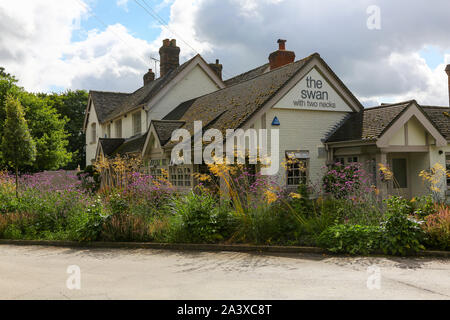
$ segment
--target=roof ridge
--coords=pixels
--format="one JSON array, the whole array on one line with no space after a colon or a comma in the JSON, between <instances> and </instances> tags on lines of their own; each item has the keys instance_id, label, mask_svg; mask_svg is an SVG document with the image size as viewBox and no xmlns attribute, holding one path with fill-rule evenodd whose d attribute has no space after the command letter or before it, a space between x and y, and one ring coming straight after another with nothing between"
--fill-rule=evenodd
<instances>
[{"instance_id":1,"label":"roof ridge","mask_svg":"<svg viewBox=\"0 0 450 320\"><path fill-rule=\"evenodd\" d=\"M270 64L271 63L267 63L263 64L247 71L236 75L228 79L224 80L224 82L231 80L236 78L250 73L265 66L269 66Z\"/></svg>"},{"instance_id":2,"label":"roof ridge","mask_svg":"<svg viewBox=\"0 0 450 320\"><path fill-rule=\"evenodd\" d=\"M246 82L253 80L257 78L268 74L272 72L275 72L282 69L287 68L287 67L297 63L306 61L307 60L312 58L312 57L317 55L317 53L314 53L306 57L293 62L287 64L277 68L255 76L237 83L232 84L214 92L220 91L225 89L230 88L234 86L239 85ZM255 70L253 69L254 70L249 70L251 71Z\"/></svg>"},{"instance_id":3,"label":"roof ridge","mask_svg":"<svg viewBox=\"0 0 450 320\"><path fill-rule=\"evenodd\" d=\"M166 120L160 119L162 120L155 119L150 121L155 122L166 122L164 123L173 122L181 122L183 123L187 121L182 120Z\"/></svg>"},{"instance_id":4,"label":"roof ridge","mask_svg":"<svg viewBox=\"0 0 450 320\"><path fill-rule=\"evenodd\" d=\"M437 106L425 105L421 105L422 108L434 108L445 109L449 109L450 107L450 106Z\"/></svg>"},{"instance_id":5,"label":"roof ridge","mask_svg":"<svg viewBox=\"0 0 450 320\"><path fill-rule=\"evenodd\" d=\"M406 101L389 104L386 104L373 107L364 108L362 111L369 111L371 110L384 108L396 106L402 105L409 104L413 102L417 102L416 100L412 99L413 100L408 100Z\"/></svg>"},{"instance_id":6,"label":"roof ridge","mask_svg":"<svg viewBox=\"0 0 450 320\"><path fill-rule=\"evenodd\" d=\"M129 95L133 93L118 92L114 91L110 91L94 90L89 90L89 93L99 93L116 94L120 94Z\"/></svg>"}]
</instances>

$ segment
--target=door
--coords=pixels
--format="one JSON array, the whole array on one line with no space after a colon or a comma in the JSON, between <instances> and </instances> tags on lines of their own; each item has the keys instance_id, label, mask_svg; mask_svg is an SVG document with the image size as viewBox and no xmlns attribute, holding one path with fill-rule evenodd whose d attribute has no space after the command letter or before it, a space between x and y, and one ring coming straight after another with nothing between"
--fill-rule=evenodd
<instances>
[{"instance_id":1,"label":"door","mask_svg":"<svg viewBox=\"0 0 450 320\"><path fill-rule=\"evenodd\" d=\"M409 199L411 195L410 192L410 184L408 172L408 158L405 156L401 156L397 157L392 157L390 161L393 175L393 180L390 186L390 193L394 195L399 195Z\"/></svg>"}]
</instances>

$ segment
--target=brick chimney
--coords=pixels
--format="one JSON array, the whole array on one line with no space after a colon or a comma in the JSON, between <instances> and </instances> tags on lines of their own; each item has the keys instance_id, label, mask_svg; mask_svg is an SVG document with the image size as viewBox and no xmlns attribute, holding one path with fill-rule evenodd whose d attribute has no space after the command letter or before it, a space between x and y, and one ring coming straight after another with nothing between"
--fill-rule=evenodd
<instances>
[{"instance_id":1,"label":"brick chimney","mask_svg":"<svg viewBox=\"0 0 450 320\"><path fill-rule=\"evenodd\" d=\"M219 59L216 59L216 63L210 63L209 65L213 71L217 74L220 79L222 80L222 75L223 65L219 63Z\"/></svg>"},{"instance_id":2,"label":"brick chimney","mask_svg":"<svg viewBox=\"0 0 450 320\"><path fill-rule=\"evenodd\" d=\"M446 72L448 76L448 83L449 99L449 108L450 106L450 64L448 64L445 69Z\"/></svg>"},{"instance_id":3,"label":"brick chimney","mask_svg":"<svg viewBox=\"0 0 450 320\"><path fill-rule=\"evenodd\" d=\"M155 81L155 73L151 70L153 69L149 69L149 71L145 74L143 78L144 84L144 86L153 81L154 79Z\"/></svg>"},{"instance_id":4,"label":"brick chimney","mask_svg":"<svg viewBox=\"0 0 450 320\"><path fill-rule=\"evenodd\" d=\"M269 55L270 69L271 70L272 70L285 65L291 63L295 61L295 53L292 51L286 51L285 46L286 40L280 39L277 41L279 45L279 49Z\"/></svg>"},{"instance_id":5,"label":"brick chimney","mask_svg":"<svg viewBox=\"0 0 450 320\"><path fill-rule=\"evenodd\" d=\"M160 77L162 77L168 73L172 70L177 68L179 65L179 60L180 48L176 44L176 39L168 40L170 39L165 39L162 46L159 51L160 55Z\"/></svg>"}]
</instances>

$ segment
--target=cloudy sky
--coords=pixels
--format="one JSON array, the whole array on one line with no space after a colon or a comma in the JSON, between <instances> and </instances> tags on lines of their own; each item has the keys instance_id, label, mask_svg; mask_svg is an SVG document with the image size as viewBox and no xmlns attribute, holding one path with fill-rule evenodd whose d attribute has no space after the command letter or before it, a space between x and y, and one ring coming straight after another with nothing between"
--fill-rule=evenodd
<instances>
[{"instance_id":1,"label":"cloudy sky","mask_svg":"<svg viewBox=\"0 0 450 320\"><path fill-rule=\"evenodd\" d=\"M149 57L158 58L158 51L163 38L177 38L181 51L181 62L200 52L206 60L213 61L217 58L223 63L225 79L267 62L268 55L277 48L276 39L287 38L287 49L295 51L298 60L314 52L319 53L356 96L368 107L378 103L415 99L424 104L448 105L447 79L443 70L450 61L450 2L446 0L422 1L392 0L209 0L0 0L0 65L20 79L20 85L31 91L61 91L67 89L84 89L131 92L141 86L143 73L156 65ZM379 29L368 28L367 21L374 23L372 11L367 9L374 5L380 9Z\"/></svg>"}]
</instances>

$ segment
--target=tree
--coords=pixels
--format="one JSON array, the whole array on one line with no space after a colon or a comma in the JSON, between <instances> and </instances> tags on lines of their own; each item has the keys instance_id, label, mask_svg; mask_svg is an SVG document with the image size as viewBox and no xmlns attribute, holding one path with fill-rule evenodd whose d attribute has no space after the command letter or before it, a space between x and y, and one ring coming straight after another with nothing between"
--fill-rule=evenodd
<instances>
[{"instance_id":1,"label":"tree","mask_svg":"<svg viewBox=\"0 0 450 320\"><path fill-rule=\"evenodd\" d=\"M57 110L50 105L47 100L39 95L25 92L20 95L19 99L24 107L26 118L28 122L31 134L36 142L36 147L37 151L36 160L28 169L31 171L56 170L66 165L72 159L72 154L67 149L69 143L68 139L69 135L65 128L68 121L67 117L61 117Z\"/></svg>"},{"instance_id":2,"label":"tree","mask_svg":"<svg viewBox=\"0 0 450 320\"><path fill-rule=\"evenodd\" d=\"M10 94L6 98L5 108L6 112L6 119L4 125L2 140L1 145L2 155L6 162L15 169L16 185L16 195L18 198L18 174L19 168L32 164L36 156L36 146L28 128L27 121L25 120L23 108L19 101Z\"/></svg>"},{"instance_id":3,"label":"tree","mask_svg":"<svg viewBox=\"0 0 450 320\"><path fill-rule=\"evenodd\" d=\"M69 147L69 132L67 132L66 126L69 121L66 117L62 117L50 102L46 94L37 94L29 93L17 85L17 80L11 75L5 72L5 69L0 67L0 138L3 134L4 123L6 118L5 108L6 96L11 95L17 97L23 107L25 118L28 122L30 132L32 137L36 144L37 153L35 162L24 169L31 171L53 170L61 168L71 161L72 156L71 152L67 150ZM0 164L8 165L0 151Z\"/></svg>"},{"instance_id":4,"label":"tree","mask_svg":"<svg viewBox=\"0 0 450 320\"><path fill-rule=\"evenodd\" d=\"M55 93L47 96L48 103L57 110L59 114L69 119L65 127L69 135L68 139L69 143L68 148L67 146L68 151L72 153L72 160L63 169L71 170L76 169L79 164L82 169L85 165L85 135L83 132L83 127L86 107L88 99L88 93L83 90L70 91L69 90L61 94L57 94Z\"/></svg>"}]
</instances>

